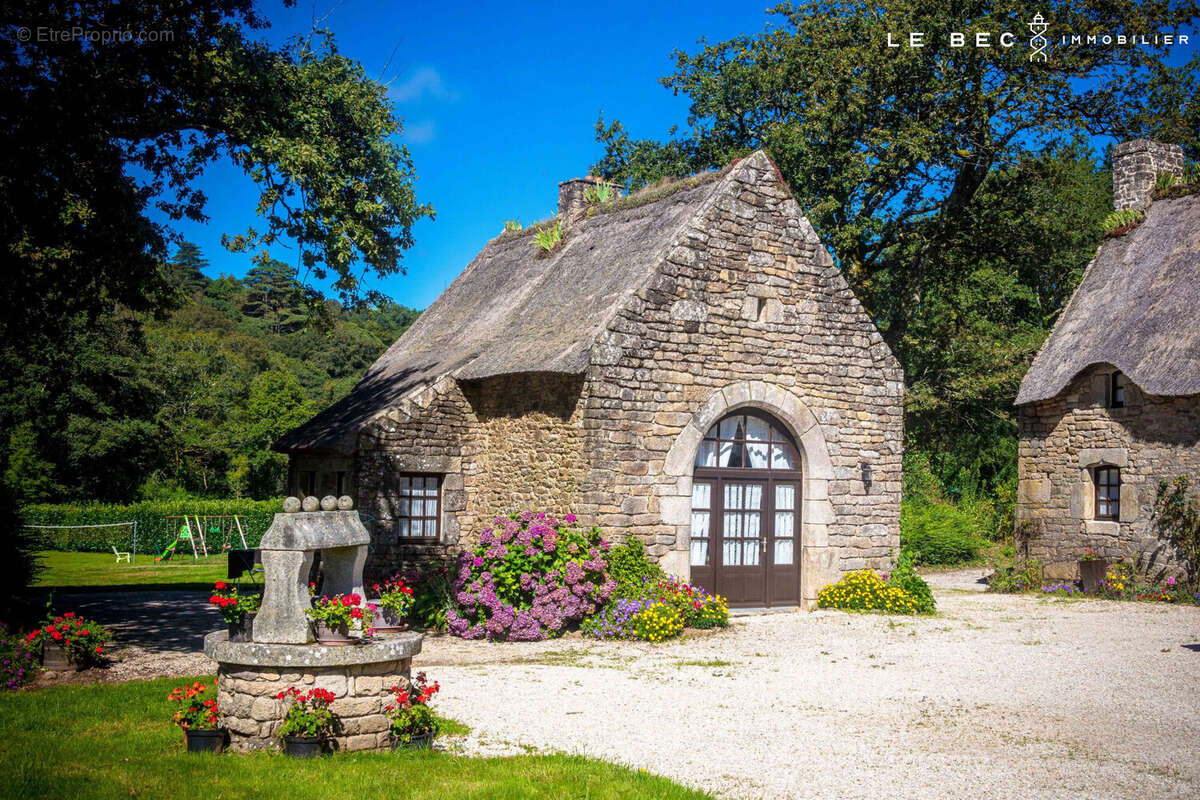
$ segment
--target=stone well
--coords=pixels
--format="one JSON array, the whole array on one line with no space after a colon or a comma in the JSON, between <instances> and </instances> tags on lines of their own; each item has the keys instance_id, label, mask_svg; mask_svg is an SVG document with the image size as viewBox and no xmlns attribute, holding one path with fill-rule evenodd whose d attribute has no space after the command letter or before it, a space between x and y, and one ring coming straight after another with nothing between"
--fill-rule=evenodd
<instances>
[{"instance_id":1,"label":"stone well","mask_svg":"<svg viewBox=\"0 0 1200 800\"><path fill-rule=\"evenodd\" d=\"M412 657L421 651L422 635L414 633L391 635L357 646L333 646L229 642L227 631L218 631L205 636L204 652L219 663L217 704L230 735L231 748L240 752L279 747L276 735L288 705L275 697L290 685L305 690L314 686L329 690L338 697L331 706L337 720L333 747L345 751L390 749L389 722L382 709L391 700L390 687L408 682Z\"/></svg>"},{"instance_id":2,"label":"stone well","mask_svg":"<svg viewBox=\"0 0 1200 800\"><path fill-rule=\"evenodd\" d=\"M314 498L288 498L261 541L265 589L261 609L252 626L252 642L230 642L226 630L206 635L203 652L218 662L218 708L235 751L248 751L278 747L277 733L289 705L276 696L289 687L326 689L337 696L331 706L335 718L332 748L347 751L389 749L389 721L382 711L391 699L390 687L408 684L412 657L421 651L422 635L412 632L361 639L351 645L328 646L315 643L306 610L310 607L307 579L316 551L321 551L325 594L363 594L362 569L370 539L348 497L326 498L318 505Z\"/></svg>"}]
</instances>

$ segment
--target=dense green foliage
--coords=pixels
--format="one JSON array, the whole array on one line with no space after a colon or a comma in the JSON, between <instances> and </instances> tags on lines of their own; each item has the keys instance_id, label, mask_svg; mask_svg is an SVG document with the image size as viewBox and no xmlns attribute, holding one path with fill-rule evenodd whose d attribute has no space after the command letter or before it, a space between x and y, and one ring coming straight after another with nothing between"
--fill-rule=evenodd
<instances>
[{"instance_id":1,"label":"dense green foliage","mask_svg":"<svg viewBox=\"0 0 1200 800\"><path fill-rule=\"evenodd\" d=\"M607 553L608 569L609 576L618 584L612 595L613 600L621 598L632 599L640 598L647 594L647 587L651 584L656 584L666 578L666 574L658 563L649 560L645 554L641 540L631 535L621 544L612 546Z\"/></svg>"},{"instance_id":2,"label":"dense green foliage","mask_svg":"<svg viewBox=\"0 0 1200 800\"><path fill-rule=\"evenodd\" d=\"M1195 590L1200 590L1200 505L1195 494L1190 492L1189 476L1181 475L1169 484L1161 480L1157 488L1154 509L1154 522L1156 529L1175 549L1186 571L1189 586Z\"/></svg>"},{"instance_id":3,"label":"dense green foliage","mask_svg":"<svg viewBox=\"0 0 1200 800\"><path fill-rule=\"evenodd\" d=\"M172 722L168 693L181 681L178 677L158 680L56 687L34 692L0 693L0 763L5 764L5 796L33 800L75 798L102 800L136 797L210 800L217 797L284 798L291 800L323 800L364 795L422 800L532 800L550 797L586 797L592 800L702 800L711 796L645 772L578 756L544 755L467 759L451 751L417 751L377 753L341 753L314 761L288 759L269 753L209 755L185 753L178 728ZM443 735L459 732L462 726L440 722Z\"/></svg>"},{"instance_id":4,"label":"dense green foliage","mask_svg":"<svg viewBox=\"0 0 1200 800\"><path fill-rule=\"evenodd\" d=\"M985 543L973 535L973 520L955 505L942 503L924 505L903 504L901 516L901 549L908 553L917 565L945 565L965 563L974 560Z\"/></svg>"},{"instance_id":5,"label":"dense green foliage","mask_svg":"<svg viewBox=\"0 0 1200 800\"><path fill-rule=\"evenodd\" d=\"M285 245L305 279L327 279L351 308L364 297L362 277L400 272L414 221L433 213L414 199L414 173L386 87L366 76L360 64L341 55L330 37L317 31L277 49L254 37L266 24L250 0L161 1L64 3L18 2L5 9L8 23L28 31L151 31L156 35L93 43L83 36L5 36L0 41L0 236L4 283L0 306L0 472L22 501L89 498L124 501L137 496L148 479L196 493L265 495L278 491L278 465L260 446L280 428L341 391L348 376L381 348L380 325L389 345L401 312L396 308L352 319L311 292L274 291L290 279L271 255ZM246 253L257 267L243 282L225 278L203 286L192 269L180 285L165 264L176 220L205 221L206 197L194 180L217 159L233 163L258 189L257 219L225 237L230 250ZM194 248L184 248L175 265L195 267L202 260ZM333 327L303 331L302 319L331 317ZM176 311L146 331L147 314L162 315Z\"/></svg>"},{"instance_id":6,"label":"dense green foliage","mask_svg":"<svg viewBox=\"0 0 1200 800\"><path fill-rule=\"evenodd\" d=\"M757 148L765 148L905 369L909 446L927 452L942 486L968 497L1015 482L1016 428L1012 405L1019 382L1102 235L1101 222L1112 206L1108 175L1081 142L1095 134L1156 136L1183 143L1191 158L1200 155L1200 130L1195 124L1197 60L1183 68L1166 68L1161 47L1055 47L1047 62L1030 62L1027 47L951 48L948 33L1000 32L1041 12L1058 30L1138 32L1189 26L1199 12L1196 2L1085 4L1026 0L954 6L932 1L805 2L779 5L765 31L674 53L676 70L661 83L691 101L686 129L665 141L632 138L620 122L597 122L597 137L606 151L591 171L635 188L661 179L721 166ZM887 48L886 35L900 31L925 31L924 48Z\"/></svg>"},{"instance_id":7,"label":"dense green foliage","mask_svg":"<svg viewBox=\"0 0 1200 800\"><path fill-rule=\"evenodd\" d=\"M98 525L137 521L138 552L144 554L158 554L174 540L182 524L181 520L168 520L170 516L187 515L216 516L237 514L241 516L241 524L249 547L255 548L281 506L279 498L262 501L238 500L203 500L187 499L147 501L124 505L93 503L71 504L34 504L24 507L25 525ZM118 550L129 551L131 543L131 529L127 527L65 531L28 529L25 539L39 549L87 552L109 552L114 545ZM217 537L216 548L218 552L224 537ZM240 540L236 540L235 547L240 547Z\"/></svg>"},{"instance_id":8,"label":"dense green foliage","mask_svg":"<svg viewBox=\"0 0 1200 800\"><path fill-rule=\"evenodd\" d=\"M163 315L127 315L120 324L104 325L100 336L81 327L72 348L57 355L62 368L76 377L62 396L44 398L36 407L21 404L5 409L16 425L8 435L6 480L26 502L99 498L116 501L187 496L267 498L283 492L287 459L269 449L273 440L347 392L368 366L416 318L417 312L384 300L372 307L348 309L301 286L292 267L273 261L252 269L243 280L224 275L212 280L200 271L207 264L198 247L185 242L165 267L179 306ZM107 397L97 397L95 383L104 384Z\"/></svg>"},{"instance_id":9,"label":"dense green foliage","mask_svg":"<svg viewBox=\"0 0 1200 800\"><path fill-rule=\"evenodd\" d=\"M909 552L902 549L896 560L894 567L887 581L889 586L902 590L911 597L915 605L917 613L931 613L935 611L936 605L931 588L926 581L915 573L913 558Z\"/></svg>"}]
</instances>

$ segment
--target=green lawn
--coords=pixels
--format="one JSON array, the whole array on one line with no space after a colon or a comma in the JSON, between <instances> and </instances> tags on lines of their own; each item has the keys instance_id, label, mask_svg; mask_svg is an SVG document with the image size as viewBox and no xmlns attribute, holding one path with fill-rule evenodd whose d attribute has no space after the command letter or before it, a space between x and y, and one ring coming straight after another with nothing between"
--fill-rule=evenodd
<instances>
[{"instance_id":1,"label":"green lawn","mask_svg":"<svg viewBox=\"0 0 1200 800\"><path fill-rule=\"evenodd\" d=\"M47 551L40 551L37 556L43 568L36 585L42 587L101 587L113 589L126 587L144 589L156 586L211 588L213 582L224 578L227 573L227 558L223 553L196 560L190 555L176 557L161 563L155 563L151 555L139 555L134 563L116 563L114 554Z\"/></svg>"},{"instance_id":2,"label":"green lawn","mask_svg":"<svg viewBox=\"0 0 1200 800\"><path fill-rule=\"evenodd\" d=\"M204 800L262 798L329 800L333 798L542 798L650 798L699 800L710 797L649 774L586 758L560 755L474 759L433 752L340 754L313 761L296 761L277 754L188 755L183 749L180 731L169 722L173 707L166 699L167 692L185 678L73 687L0 694L0 796L33 800L37 798L200 798Z\"/></svg>"}]
</instances>

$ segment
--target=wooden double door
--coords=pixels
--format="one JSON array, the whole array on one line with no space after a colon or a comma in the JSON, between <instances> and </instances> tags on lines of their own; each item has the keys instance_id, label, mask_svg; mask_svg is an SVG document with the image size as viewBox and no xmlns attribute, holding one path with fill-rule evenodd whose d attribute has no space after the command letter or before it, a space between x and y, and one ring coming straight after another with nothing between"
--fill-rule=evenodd
<instances>
[{"instance_id":1,"label":"wooden double door","mask_svg":"<svg viewBox=\"0 0 1200 800\"><path fill-rule=\"evenodd\" d=\"M768 607L800 604L800 507L801 485L799 478L697 477L693 478L691 581L726 597L733 607Z\"/></svg>"}]
</instances>

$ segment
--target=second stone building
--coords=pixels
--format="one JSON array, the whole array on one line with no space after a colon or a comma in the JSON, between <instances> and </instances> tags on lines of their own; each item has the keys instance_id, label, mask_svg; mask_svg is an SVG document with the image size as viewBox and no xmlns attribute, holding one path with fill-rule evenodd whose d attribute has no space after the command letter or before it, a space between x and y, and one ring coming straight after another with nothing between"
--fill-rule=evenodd
<instances>
[{"instance_id":1,"label":"second stone building","mask_svg":"<svg viewBox=\"0 0 1200 800\"><path fill-rule=\"evenodd\" d=\"M560 185L559 216L535 229L505 232L490 242L405 334L373 365L352 393L276 443L291 459L291 492L305 494L353 494L373 537L369 574L446 557L469 545L493 517L527 509L575 514L616 541L636 535L669 572L727 596L734 606L812 605L820 588L853 568L887 569L899 543L903 394L903 372L766 155L760 152L715 173L609 200L596 180L578 179Z\"/></svg>"}]
</instances>

